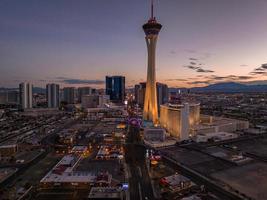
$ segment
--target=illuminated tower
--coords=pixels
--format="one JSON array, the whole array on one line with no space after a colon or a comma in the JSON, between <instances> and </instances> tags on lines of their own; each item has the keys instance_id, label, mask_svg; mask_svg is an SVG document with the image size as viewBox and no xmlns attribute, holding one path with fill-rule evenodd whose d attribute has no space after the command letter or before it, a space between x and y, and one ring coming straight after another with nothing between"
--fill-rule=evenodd
<instances>
[{"instance_id":1,"label":"illuminated tower","mask_svg":"<svg viewBox=\"0 0 267 200\"><path fill-rule=\"evenodd\" d=\"M158 35L162 27L162 25L157 22L155 16L154 18L153 9L153 0L151 2L151 17L146 24L143 25L143 29L146 35L145 39L146 39L147 48L148 52L148 61L147 76L146 89L144 106L143 117L144 120L153 121L154 125L158 123L158 107L157 103L156 86L156 73L155 68L156 46Z\"/></svg>"}]
</instances>

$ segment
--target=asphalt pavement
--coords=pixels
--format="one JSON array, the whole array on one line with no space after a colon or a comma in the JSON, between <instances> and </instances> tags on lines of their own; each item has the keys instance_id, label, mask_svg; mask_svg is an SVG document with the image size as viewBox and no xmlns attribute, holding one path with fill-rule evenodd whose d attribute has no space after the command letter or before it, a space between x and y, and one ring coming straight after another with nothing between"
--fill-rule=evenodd
<instances>
[{"instance_id":1,"label":"asphalt pavement","mask_svg":"<svg viewBox=\"0 0 267 200\"><path fill-rule=\"evenodd\" d=\"M145 154L146 150L144 146L140 145L140 141L141 141L140 137L139 128L131 126L129 128L127 140L125 146L125 153L126 163L128 164L130 172L131 175L129 179L129 183L130 199L133 200L141 200L150 199L150 200L154 199L153 191L145 161Z\"/></svg>"}]
</instances>

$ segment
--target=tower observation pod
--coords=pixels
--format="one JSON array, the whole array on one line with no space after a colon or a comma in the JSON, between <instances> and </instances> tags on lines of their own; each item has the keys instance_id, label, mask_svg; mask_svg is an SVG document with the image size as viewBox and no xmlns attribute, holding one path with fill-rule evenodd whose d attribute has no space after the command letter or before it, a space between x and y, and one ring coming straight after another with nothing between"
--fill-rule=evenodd
<instances>
[{"instance_id":1,"label":"tower observation pod","mask_svg":"<svg viewBox=\"0 0 267 200\"><path fill-rule=\"evenodd\" d=\"M143 119L147 121L151 121L155 124L158 124L158 110L156 88L156 72L155 68L156 52L156 46L158 35L162 27L162 25L156 21L156 19L154 16L154 9L153 0L151 0L151 16L147 23L143 25L143 29L145 33L146 37L145 38L147 46L148 56L147 76L146 87L145 98L143 115Z\"/></svg>"}]
</instances>

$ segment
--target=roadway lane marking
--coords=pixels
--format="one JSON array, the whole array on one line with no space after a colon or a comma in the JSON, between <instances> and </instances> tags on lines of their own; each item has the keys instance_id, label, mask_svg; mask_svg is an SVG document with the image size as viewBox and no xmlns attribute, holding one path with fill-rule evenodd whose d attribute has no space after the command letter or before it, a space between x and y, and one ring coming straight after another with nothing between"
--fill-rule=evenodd
<instances>
[{"instance_id":1,"label":"roadway lane marking","mask_svg":"<svg viewBox=\"0 0 267 200\"><path fill-rule=\"evenodd\" d=\"M125 170L126 178L128 179L132 177L130 167L129 168L128 164L125 163Z\"/></svg>"},{"instance_id":2,"label":"roadway lane marking","mask_svg":"<svg viewBox=\"0 0 267 200\"><path fill-rule=\"evenodd\" d=\"M140 167L138 167L139 176L142 178L142 173Z\"/></svg>"},{"instance_id":3,"label":"roadway lane marking","mask_svg":"<svg viewBox=\"0 0 267 200\"><path fill-rule=\"evenodd\" d=\"M140 183L138 183L139 195L140 198L138 199L142 200L142 196L141 187Z\"/></svg>"}]
</instances>

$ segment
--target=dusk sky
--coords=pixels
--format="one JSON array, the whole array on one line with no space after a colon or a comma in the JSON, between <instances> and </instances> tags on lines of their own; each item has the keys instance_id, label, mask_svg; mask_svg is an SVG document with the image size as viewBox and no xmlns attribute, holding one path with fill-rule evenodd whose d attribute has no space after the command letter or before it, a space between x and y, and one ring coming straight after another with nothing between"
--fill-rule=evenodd
<instances>
[{"instance_id":1,"label":"dusk sky","mask_svg":"<svg viewBox=\"0 0 267 200\"><path fill-rule=\"evenodd\" d=\"M126 76L127 87L146 80L147 60L146 46L142 26L149 18L149 0L0 0L0 87L17 87L18 83L25 80L32 81L35 86L42 86L50 82L57 82L66 85L78 86L87 84L99 88L104 87L105 75L122 75ZM248 82L258 80L267 80L267 37L267 0L155 0L155 11L157 19L163 26L159 36L157 48L157 80L173 87L192 87L225 81Z\"/></svg>"}]
</instances>

